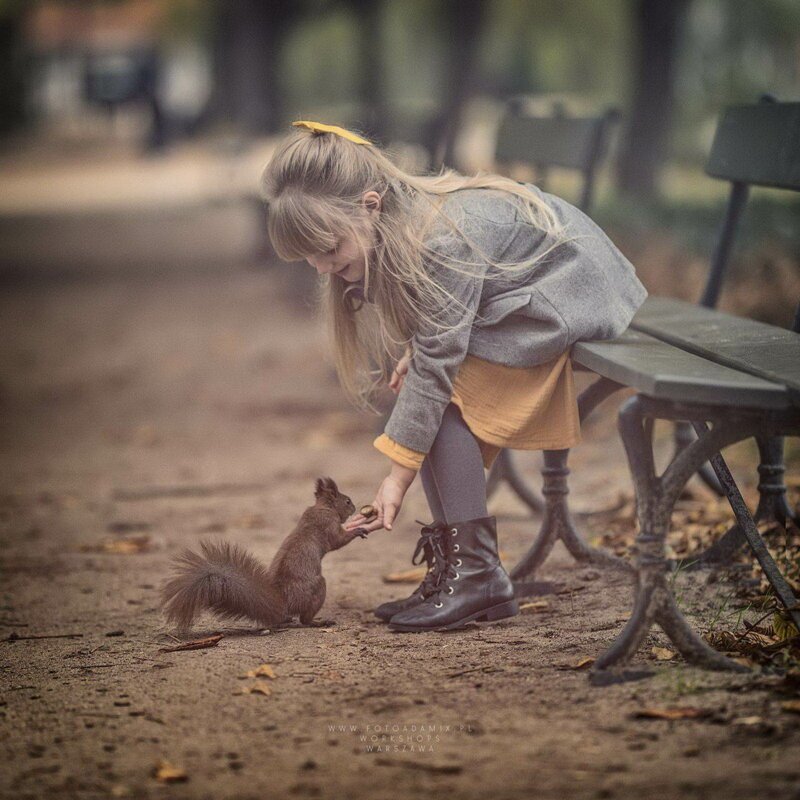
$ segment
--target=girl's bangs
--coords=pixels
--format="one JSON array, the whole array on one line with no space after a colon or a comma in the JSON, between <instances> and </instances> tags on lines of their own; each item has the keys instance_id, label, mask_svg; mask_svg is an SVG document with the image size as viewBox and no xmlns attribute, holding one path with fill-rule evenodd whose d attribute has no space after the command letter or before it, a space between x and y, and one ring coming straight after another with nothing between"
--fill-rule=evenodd
<instances>
[{"instance_id":1,"label":"girl's bangs","mask_svg":"<svg viewBox=\"0 0 800 800\"><path fill-rule=\"evenodd\" d=\"M278 256L285 261L294 261L301 260L310 255L328 252L336 247L341 237L347 233L350 225L344 214L327 203L322 203L306 196L302 197L293 197L285 195L269 207L268 230L273 247Z\"/></svg>"}]
</instances>

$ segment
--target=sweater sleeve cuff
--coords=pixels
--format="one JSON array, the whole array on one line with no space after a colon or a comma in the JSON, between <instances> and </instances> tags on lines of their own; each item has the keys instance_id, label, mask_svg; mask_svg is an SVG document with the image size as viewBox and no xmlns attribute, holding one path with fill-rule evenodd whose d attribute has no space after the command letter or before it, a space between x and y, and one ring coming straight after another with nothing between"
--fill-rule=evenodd
<instances>
[{"instance_id":1,"label":"sweater sleeve cuff","mask_svg":"<svg viewBox=\"0 0 800 800\"><path fill-rule=\"evenodd\" d=\"M405 467L416 470L420 470L426 454L409 449L391 439L385 432L374 440L373 445L382 453L394 461Z\"/></svg>"},{"instance_id":2,"label":"sweater sleeve cuff","mask_svg":"<svg viewBox=\"0 0 800 800\"><path fill-rule=\"evenodd\" d=\"M445 409L450 402L449 398L437 399L415 391L415 387L407 379L398 396L389 419L384 427L384 432L395 441L417 452L426 453L430 451L439 429Z\"/></svg>"}]
</instances>

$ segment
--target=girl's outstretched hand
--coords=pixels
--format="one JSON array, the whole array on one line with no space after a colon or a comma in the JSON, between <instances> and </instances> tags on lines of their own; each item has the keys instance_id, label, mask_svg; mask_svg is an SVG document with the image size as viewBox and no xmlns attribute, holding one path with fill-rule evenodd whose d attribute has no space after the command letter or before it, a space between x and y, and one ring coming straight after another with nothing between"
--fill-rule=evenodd
<instances>
[{"instance_id":1,"label":"girl's outstretched hand","mask_svg":"<svg viewBox=\"0 0 800 800\"><path fill-rule=\"evenodd\" d=\"M346 530L361 528L368 533L383 528L391 530L395 519L400 510L404 497L416 474L416 471L395 464L390 474L383 481L372 504L377 513L377 517L369 518L360 513L352 516L342 524Z\"/></svg>"}]
</instances>

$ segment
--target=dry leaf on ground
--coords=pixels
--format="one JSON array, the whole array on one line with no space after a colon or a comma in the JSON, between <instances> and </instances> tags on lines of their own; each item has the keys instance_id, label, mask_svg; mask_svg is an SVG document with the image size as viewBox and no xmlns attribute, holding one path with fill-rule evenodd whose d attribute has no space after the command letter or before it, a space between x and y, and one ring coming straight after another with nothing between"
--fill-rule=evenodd
<instances>
[{"instance_id":1,"label":"dry leaf on ground","mask_svg":"<svg viewBox=\"0 0 800 800\"><path fill-rule=\"evenodd\" d=\"M755 715L739 717L733 719L731 723L735 725L746 726L754 726L762 724L764 721L763 717Z\"/></svg>"},{"instance_id":2,"label":"dry leaf on ground","mask_svg":"<svg viewBox=\"0 0 800 800\"><path fill-rule=\"evenodd\" d=\"M265 663L254 669L248 671L244 675L238 676L241 678L255 678L264 677L272 679L276 678L273 668L268 664Z\"/></svg>"},{"instance_id":3,"label":"dry leaf on ground","mask_svg":"<svg viewBox=\"0 0 800 800\"><path fill-rule=\"evenodd\" d=\"M653 647L651 652L657 659L662 661L671 660L676 657L677 654L673 651L667 648L659 647Z\"/></svg>"},{"instance_id":4,"label":"dry leaf on ground","mask_svg":"<svg viewBox=\"0 0 800 800\"><path fill-rule=\"evenodd\" d=\"M798 633L798 629L788 617L788 613L781 609L776 611L773 615L772 620L772 626L777 640L784 641L795 637Z\"/></svg>"},{"instance_id":5,"label":"dry leaf on ground","mask_svg":"<svg viewBox=\"0 0 800 800\"><path fill-rule=\"evenodd\" d=\"M153 770L153 775L159 782L167 783L184 782L188 780L188 776L185 771L165 760L160 760Z\"/></svg>"},{"instance_id":6,"label":"dry leaf on ground","mask_svg":"<svg viewBox=\"0 0 800 800\"><path fill-rule=\"evenodd\" d=\"M545 600L541 600L539 601L533 601L520 604L519 609L520 613L525 614L538 613L543 611L549 609L549 602Z\"/></svg>"},{"instance_id":7,"label":"dry leaf on ground","mask_svg":"<svg viewBox=\"0 0 800 800\"><path fill-rule=\"evenodd\" d=\"M664 708L647 708L634 712L632 716L636 718L662 719L669 720L696 719L710 716L712 712L707 709L702 709L694 707L666 707Z\"/></svg>"},{"instance_id":8,"label":"dry leaf on ground","mask_svg":"<svg viewBox=\"0 0 800 800\"><path fill-rule=\"evenodd\" d=\"M223 634L217 634L212 636L201 639L186 642L176 646L160 648L160 652L175 652L202 649L213 647L217 645L219 641L223 638Z\"/></svg>"},{"instance_id":9,"label":"dry leaf on ground","mask_svg":"<svg viewBox=\"0 0 800 800\"><path fill-rule=\"evenodd\" d=\"M419 583L425 576L428 568L424 566L404 571L391 573L387 574L382 577L383 582L388 583Z\"/></svg>"},{"instance_id":10,"label":"dry leaf on ground","mask_svg":"<svg viewBox=\"0 0 800 800\"><path fill-rule=\"evenodd\" d=\"M273 691L267 682L268 681L260 680L251 686L247 687L244 691L249 694L261 694L268 697Z\"/></svg>"},{"instance_id":11,"label":"dry leaf on ground","mask_svg":"<svg viewBox=\"0 0 800 800\"><path fill-rule=\"evenodd\" d=\"M151 544L151 540L150 536L144 535L121 538L105 539L98 544L84 545L79 548L83 552L92 552L122 554L137 554L145 551L149 549Z\"/></svg>"}]
</instances>

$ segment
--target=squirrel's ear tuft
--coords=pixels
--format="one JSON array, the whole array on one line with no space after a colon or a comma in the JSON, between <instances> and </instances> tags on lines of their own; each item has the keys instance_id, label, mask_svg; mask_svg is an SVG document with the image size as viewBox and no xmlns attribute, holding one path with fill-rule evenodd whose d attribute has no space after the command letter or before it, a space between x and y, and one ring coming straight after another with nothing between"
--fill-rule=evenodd
<instances>
[{"instance_id":1,"label":"squirrel's ear tuft","mask_svg":"<svg viewBox=\"0 0 800 800\"><path fill-rule=\"evenodd\" d=\"M334 481L328 477L318 478L315 487L315 497L319 498L321 495L326 494L330 495L334 497L338 494L338 489Z\"/></svg>"}]
</instances>

